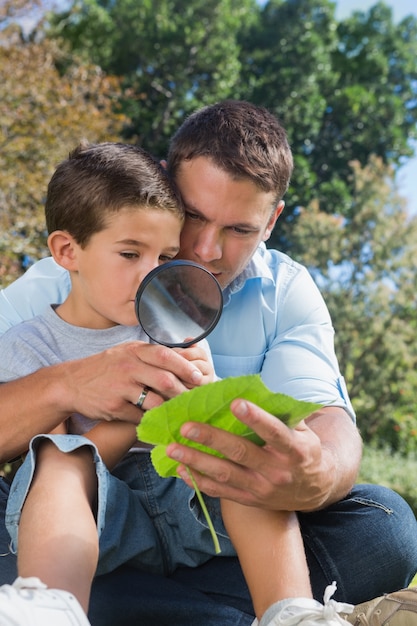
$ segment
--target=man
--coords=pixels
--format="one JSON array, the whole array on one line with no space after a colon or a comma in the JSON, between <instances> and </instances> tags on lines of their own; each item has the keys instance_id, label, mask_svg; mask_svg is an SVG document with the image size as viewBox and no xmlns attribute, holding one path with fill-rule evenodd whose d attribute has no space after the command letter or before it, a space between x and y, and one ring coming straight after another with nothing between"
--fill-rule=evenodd
<instances>
[{"instance_id":1,"label":"man","mask_svg":"<svg viewBox=\"0 0 417 626\"><path fill-rule=\"evenodd\" d=\"M201 490L211 497L228 498L247 505L298 512L314 596L320 600L327 584L336 579L339 588L335 598L356 604L408 585L417 569L417 523L411 509L396 493L378 486L353 486L361 459L361 445L348 395L334 354L332 325L324 302L306 270L281 253L265 249L265 244L282 210L292 170L292 158L284 130L268 111L245 102L227 101L195 112L173 136L166 166L178 184L186 206L186 221L181 237L180 257L196 261L215 274L224 291L224 310L218 326L209 337L216 373L221 377L259 372L270 389L324 405L293 431L255 405L236 399L231 405L235 415L258 433L267 444L261 448L246 440L205 425L185 424L182 434L223 453L222 459L174 443L168 449L169 456L181 462L180 477L189 484L184 465L190 466ZM142 405L145 410L184 390L192 372L180 367L174 352L160 346L138 346L134 349L119 347L94 357L40 370L30 377L0 387L2 447L3 461L25 451L32 436L50 429L74 411L91 418L116 419L138 422L141 415L134 403L145 386L151 389ZM89 617L94 626L107 624L248 625L253 621L253 611L237 560L219 557L198 568L181 568L168 577L140 574L127 567L95 580ZM7 326L65 298L68 278L46 259L1 294L0 317ZM13 565L7 556L3 569L2 582L14 580Z\"/></svg>"}]
</instances>

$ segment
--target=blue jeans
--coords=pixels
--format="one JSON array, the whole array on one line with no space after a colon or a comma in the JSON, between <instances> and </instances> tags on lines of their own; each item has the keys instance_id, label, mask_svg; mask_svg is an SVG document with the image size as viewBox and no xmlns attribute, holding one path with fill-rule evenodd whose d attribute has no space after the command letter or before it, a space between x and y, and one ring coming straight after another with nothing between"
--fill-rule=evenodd
<instances>
[{"instance_id":1,"label":"blue jeans","mask_svg":"<svg viewBox=\"0 0 417 626\"><path fill-rule=\"evenodd\" d=\"M375 485L357 485L348 497L323 511L299 514L314 595L321 602L325 586L335 579L339 586L334 598L356 604L387 592L407 586L417 570L417 522L411 509L401 497L389 489ZM217 557L196 568L179 568L168 576L145 573L131 567L123 566L108 574L96 577L93 587L89 616L93 626L173 626L250 626L253 619L253 612L247 588L236 558L230 557ZM0 556L0 573L0 584L13 582L16 576L16 560L8 548L10 540L4 525L4 517L9 488L6 482L0 478Z\"/></svg>"},{"instance_id":2,"label":"blue jeans","mask_svg":"<svg viewBox=\"0 0 417 626\"><path fill-rule=\"evenodd\" d=\"M38 446L45 440L52 441L64 456L78 449L88 447L91 452L97 479L97 513L96 518L99 541L99 557L96 575L105 575L123 565L130 565L148 572L167 576L181 566L195 568L215 556L214 544L195 493L182 481L173 477L166 479L160 477L153 467L149 453L136 453L126 455L113 471L109 472L92 442L80 435L37 435L31 442L24 462L15 475L9 494L6 515L6 526L12 539L12 551L16 551L18 544L18 531L21 511L30 488L37 463ZM224 527L218 499L204 498L220 544L222 556L237 556Z\"/></svg>"}]
</instances>

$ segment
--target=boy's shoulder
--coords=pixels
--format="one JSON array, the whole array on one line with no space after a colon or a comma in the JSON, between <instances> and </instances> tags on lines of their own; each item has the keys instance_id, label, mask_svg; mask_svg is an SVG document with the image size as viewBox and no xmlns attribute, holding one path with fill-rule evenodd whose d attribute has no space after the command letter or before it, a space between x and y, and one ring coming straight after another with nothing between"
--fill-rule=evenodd
<instances>
[{"instance_id":1,"label":"boy's shoulder","mask_svg":"<svg viewBox=\"0 0 417 626\"><path fill-rule=\"evenodd\" d=\"M24 343L29 341L31 337L41 334L42 330L46 327L45 319L45 314L40 314L28 320L25 320L10 327L4 333L0 335L0 345L2 348L10 345L14 345L17 341Z\"/></svg>"}]
</instances>

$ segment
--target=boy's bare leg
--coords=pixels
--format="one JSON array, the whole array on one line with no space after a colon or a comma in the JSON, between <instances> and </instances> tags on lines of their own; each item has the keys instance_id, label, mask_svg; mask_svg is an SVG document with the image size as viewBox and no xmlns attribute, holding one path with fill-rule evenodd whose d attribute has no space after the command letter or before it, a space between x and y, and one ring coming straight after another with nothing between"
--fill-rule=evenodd
<instances>
[{"instance_id":1,"label":"boy's bare leg","mask_svg":"<svg viewBox=\"0 0 417 626\"><path fill-rule=\"evenodd\" d=\"M232 501L221 500L223 521L236 550L251 596L258 621L269 607L280 600L291 598L313 598L303 543L296 514L291 512L270 511L244 506Z\"/></svg>"},{"instance_id":2,"label":"boy's bare leg","mask_svg":"<svg viewBox=\"0 0 417 626\"><path fill-rule=\"evenodd\" d=\"M91 585L98 561L98 536L93 512L97 494L97 482L92 455L90 449L82 448L68 454L61 453L50 441L43 441L38 450L37 466L32 484L23 508L19 528L18 551L18 574L23 577L37 577L50 588L66 590L73 593L87 613Z\"/></svg>"}]
</instances>

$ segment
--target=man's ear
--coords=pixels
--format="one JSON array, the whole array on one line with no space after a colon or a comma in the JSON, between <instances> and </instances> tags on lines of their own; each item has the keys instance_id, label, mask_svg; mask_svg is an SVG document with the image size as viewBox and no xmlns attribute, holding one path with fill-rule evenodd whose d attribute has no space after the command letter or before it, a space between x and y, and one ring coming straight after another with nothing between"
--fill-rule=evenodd
<instances>
[{"instance_id":1,"label":"man's ear","mask_svg":"<svg viewBox=\"0 0 417 626\"><path fill-rule=\"evenodd\" d=\"M74 271L78 269L76 251L79 246L71 235L66 231L58 230L52 232L49 236L47 241L49 249L55 261L61 266L69 271Z\"/></svg>"},{"instance_id":2,"label":"man's ear","mask_svg":"<svg viewBox=\"0 0 417 626\"><path fill-rule=\"evenodd\" d=\"M269 239L274 228L277 220L281 214L285 206L285 201L281 200L271 215L264 233L263 237L263 241L267 241Z\"/></svg>"}]
</instances>

